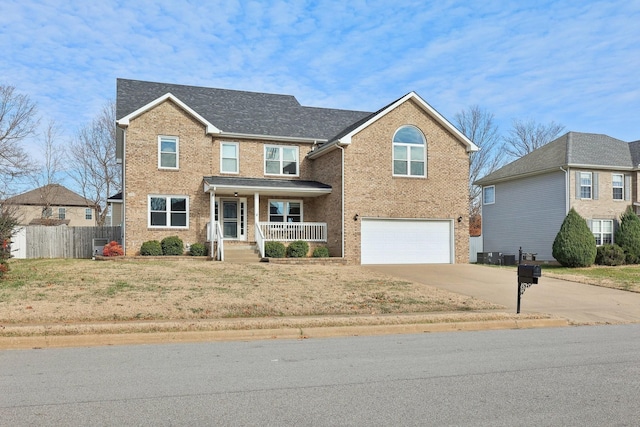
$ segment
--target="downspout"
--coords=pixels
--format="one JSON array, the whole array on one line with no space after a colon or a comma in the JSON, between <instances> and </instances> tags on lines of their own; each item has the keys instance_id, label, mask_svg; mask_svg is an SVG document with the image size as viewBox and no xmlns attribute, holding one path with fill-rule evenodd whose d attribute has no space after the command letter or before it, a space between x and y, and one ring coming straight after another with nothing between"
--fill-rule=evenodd
<instances>
[{"instance_id":1,"label":"downspout","mask_svg":"<svg viewBox=\"0 0 640 427\"><path fill-rule=\"evenodd\" d=\"M345 258L345 225L346 221L345 216L345 171L344 148L338 143L336 143L336 147L338 147L341 151L341 214L342 229L341 236L341 258Z\"/></svg>"},{"instance_id":2,"label":"downspout","mask_svg":"<svg viewBox=\"0 0 640 427\"><path fill-rule=\"evenodd\" d=\"M565 215L568 214L569 210L570 196L570 179L569 170L567 167L566 171L561 165L560 169L565 173Z\"/></svg>"},{"instance_id":3,"label":"downspout","mask_svg":"<svg viewBox=\"0 0 640 427\"><path fill-rule=\"evenodd\" d=\"M121 234L123 250L125 254L127 253L126 240L126 190L125 192L126 186L126 154L125 156L126 150L127 128L123 129L122 154L122 163L121 180L122 202L122 226ZM113 217L113 211L112 214Z\"/></svg>"}]
</instances>

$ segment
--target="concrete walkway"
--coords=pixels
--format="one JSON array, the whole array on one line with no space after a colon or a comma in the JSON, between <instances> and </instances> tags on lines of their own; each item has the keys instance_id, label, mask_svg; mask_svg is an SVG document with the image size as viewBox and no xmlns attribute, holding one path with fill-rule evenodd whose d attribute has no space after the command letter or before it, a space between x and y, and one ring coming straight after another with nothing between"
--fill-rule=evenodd
<instances>
[{"instance_id":1,"label":"concrete walkway","mask_svg":"<svg viewBox=\"0 0 640 427\"><path fill-rule=\"evenodd\" d=\"M544 313L554 316L568 319L571 323L582 324L607 323L640 323L640 294L544 277L544 269L543 276L539 280L539 284L529 287L521 298L521 313ZM488 266L469 264L433 264L431 265L387 265L365 266L373 271L379 272L459 293L505 306L509 312L515 313L517 305L517 273L513 270L502 269Z\"/></svg>"}]
</instances>

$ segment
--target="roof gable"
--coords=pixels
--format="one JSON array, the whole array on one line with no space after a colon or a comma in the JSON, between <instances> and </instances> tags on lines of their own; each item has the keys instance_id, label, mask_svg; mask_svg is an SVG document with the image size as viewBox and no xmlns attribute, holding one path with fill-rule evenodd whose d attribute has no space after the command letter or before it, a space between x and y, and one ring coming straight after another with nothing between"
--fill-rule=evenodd
<instances>
[{"instance_id":1,"label":"roof gable","mask_svg":"<svg viewBox=\"0 0 640 427\"><path fill-rule=\"evenodd\" d=\"M49 184L6 199L6 203L17 205L26 205L43 206L47 204L54 206L71 206L92 207L93 203L87 199L59 184Z\"/></svg>"},{"instance_id":2,"label":"roof gable","mask_svg":"<svg viewBox=\"0 0 640 427\"><path fill-rule=\"evenodd\" d=\"M352 136L356 134L373 123L377 121L401 105L410 100L415 101L418 106L441 125L450 132L462 143L467 147L467 151L477 151L478 147L461 132L418 95L413 91L384 107L377 112L370 115L344 131L339 135L334 138L345 145L350 144Z\"/></svg>"},{"instance_id":3,"label":"roof gable","mask_svg":"<svg viewBox=\"0 0 640 427\"><path fill-rule=\"evenodd\" d=\"M569 132L555 140L508 164L475 182L476 185L486 185L515 178L543 173L568 167L580 167L614 169L632 169L638 165L632 159L632 144L601 134L597 134L573 132ZM640 156L640 145L637 151Z\"/></svg>"}]
</instances>

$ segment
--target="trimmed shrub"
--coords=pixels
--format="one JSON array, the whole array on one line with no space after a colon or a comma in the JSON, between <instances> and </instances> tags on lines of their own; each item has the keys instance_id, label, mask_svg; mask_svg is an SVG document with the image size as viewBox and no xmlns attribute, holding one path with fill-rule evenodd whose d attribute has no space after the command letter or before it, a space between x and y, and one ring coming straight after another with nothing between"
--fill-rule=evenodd
<instances>
[{"instance_id":1,"label":"trimmed shrub","mask_svg":"<svg viewBox=\"0 0 640 427\"><path fill-rule=\"evenodd\" d=\"M616 244L606 244L601 246L597 247L597 251L596 256L595 263L599 265L616 266L625 264L625 253L623 249Z\"/></svg>"},{"instance_id":2,"label":"trimmed shrub","mask_svg":"<svg viewBox=\"0 0 640 427\"><path fill-rule=\"evenodd\" d=\"M268 241L265 244L265 256L271 258L284 258L286 253L285 245L282 242Z\"/></svg>"},{"instance_id":3,"label":"trimmed shrub","mask_svg":"<svg viewBox=\"0 0 640 427\"><path fill-rule=\"evenodd\" d=\"M125 254L121 245L115 241L112 241L103 247L103 256L107 257L114 256L121 256Z\"/></svg>"},{"instance_id":4,"label":"trimmed shrub","mask_svg":"<svg viewBox=\"0 0 640 427\"><path fill-rule=\"evenodd\" d=\"M325 246L319 246L314 249L312 256L318 258L330 257L329 256L329 251L327 247Z\"/></svg>"},{"instance_id":5,"label":"trimmed shrub","mask_svg":"<svg viewBox=\"0 0 640 427\"><path fill-rule=\"evenodd\" d=\"M309 251L309 246L307 242L300 240L291 243L287 248L287 257L295 258L299 258L306 257Z\"/></svg>"},{"instance_id":6,"label":"trimmed shrub","mask_svg":"<svg viewBox=\"0 0 640 427\"><path fill-rule=\"evenodd\" d=\"M553 243L552 252L553 257L562 265L566 267L585 267L590 266L594 263L596 255L596 246L595 239L586 222L572 207L564 220L560 229Z\"/></svg>"},{"instance_id":7,"label":"trimmed shrub","mask_svg":"<svg viewBox=\"0 0 640 427\"><path fill-rule=\"evenodd\" d=\"M190 246L189 254L193 256L205 256L208 254L208 250L207 246L201 243L195 243Z\"/></svg>"},{"instance_id":8,"label":"trimmed shrub","mask_svg":"<svg viewBox=\"0 0 640 427\"><path fill-rule=\"evenodd\" d=\"M163 255L168 256L178 256L184 254L184 245L182 240L177 236L170 236L165 238L161 240L162 251Z\"/></svg>"},{"instance_id":9,"label":"trimmed shrub","mask_svg":"<svg viewBox=\"0 0 640 427\"><path fill-rule=\"evenodd\" d=\"M156 240L152 240L143 243L140 250L140 254L143 256L159 256L163 255L161 243Z\"/></svg>"},{"instance_id":10,"label":"trimmed shrub","mask_svg":"<svg viewBox=\"0 0 640 427\"><path fill-rule=\"evenodd\" d=\"M634 213L633 209L630 205L625 212L620 216L620 227L616 230L614 240L624 251L625 255L625 260L627 264L636 264L640 262L640 218Z\"/></svg>"}]
</instances>

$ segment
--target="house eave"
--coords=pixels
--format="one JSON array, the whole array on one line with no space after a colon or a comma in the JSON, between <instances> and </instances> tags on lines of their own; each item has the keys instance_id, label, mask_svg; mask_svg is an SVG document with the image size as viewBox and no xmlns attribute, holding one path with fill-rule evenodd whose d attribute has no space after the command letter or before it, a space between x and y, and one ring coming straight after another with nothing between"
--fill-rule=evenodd
<instances>
[{"instance_id":1,"label":"house eave","mask_svg":"<svg viewBox=\"0 0 640 427\"><path fill-rule=\"evenodd\" d=\"M266 196L286 196L309 197L318 197L332 193L332 188L294 188L288 187L280 188L267 186L255 185L213 184L204 181L204 192L208 193L212 192L218 195L239 197L244 196L251 196L257 193Z\"/></svg>"},{"instance_id":2,"label":"house eave","mask_svg":"<svg viewBox=\"0 0 640 427\"><path fill-rule=\"evenodd\" d=\"M128 127L130 123L130 121L168 100L174 103L193 117L206 127L206 134L212 135L221 133L222 131L208 121L198 113L171 93L168 93L160 97L143 106L131 113L116 121L116 125L124 129Z\"/></svg>"},{"instance_id":3,"label":"house eave","mask_svg":"<svg viewBox=\"0 0 640 427\"><path fill-rule=\"evenodd\" d=\"M373 116L368 120L347 134L341 137L338 141L342 147L348 145L352 142L352 137L375 122L379 120L401 105L409 100L413 100L438 123L454 135L454 137L466 146L466 152L474 152L479 150L479 147L477 146L437 111L425 101L415 92L411 92L401 98L383 110Z\"/></svg>"},{"instance_id":4,"label":"house eave","mask_svg":"<svg viewBox=\"0 0 640 427\"><path fill-rule=\"evenodd\" d=\"M248 134L228 132L220 132L217 136L217 138L231 138L235 139L258 140L267 140L307 144L322 143L328 141L325 139L312 138L268 135Z\"/></svg>"}]
</instances>

